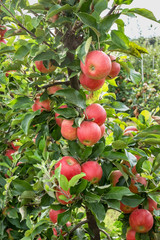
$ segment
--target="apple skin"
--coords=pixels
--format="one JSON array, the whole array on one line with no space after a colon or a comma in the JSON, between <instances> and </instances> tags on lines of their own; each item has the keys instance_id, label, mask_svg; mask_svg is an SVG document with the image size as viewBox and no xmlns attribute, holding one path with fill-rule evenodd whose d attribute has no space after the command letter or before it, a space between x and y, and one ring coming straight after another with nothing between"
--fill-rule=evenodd
<instances>
[{"instance_id":1,"label":"apple skin","mask_svg":"<svg viewBox=\"0 0 160 240\"><path fill-rule=\"evenodd\" d=\"M129 218L129 223L132 229L139 233L146 233L151 230L151 229L153 226L154 220L152 215L148 210L144 209L138 209L134 210L130 215Z\"/></svg>"},{"instance_id":2,"label":"apple skin","mask_svg":"<svg viewBox=\"0 0 160 240\"><path fill-rule=\"evenodd\" d=\"M14 142L12 142L10 143L13 149L17 151L19 151L17 150L21 147L16 145L15 146Z\"/></svg>"},{"instance_id":3,"label":"apple skin","mask_svg":"<svg viewBox=\"0 0 160 240\"><path fill-rule=\"evenodd\" d=\"M56 195L57 201L61 203L63 205L65 205L73 203L74 199L70 200L68 199L72 198L72 194L71 196L69 189L68 191L64 191L64 190L60 188L60 190L59 188L56 192ZM65 196L67 199L68 200L70 201L66 201L59 198L59 196Z\"/></svg>"},{"instance_id":4,"label":"apple skin","mask_svg":"<svg viewBox=\"0 0 160 240\"><path fill-rule=\"evenodd\" d=\"M85 119L89 120L93 119L93 122L97 123L100 127L103 123L104 124L105 121L107 116L105 109L99 104L95 103L94 103L90 105L86 108L84 114L85 112Z\"/></svg>"},{"instance_id":5,"label":"apple skin","mask_svg":"<svg viewBox=\"0 0 160 240\"><path fill-rule=\"evenodd\" d=\"M61 172L59 172L63 175L69 180L74 176L81 173L81 167L77 160L74 158L70 156L64 156L63 158L56 163L54 167L55 167L55 169L59 167L61 163Z\"/></svg>"},{"instance_id":6,"label":"apple skin","mask_svg":"<svg viewBox=\"0 0 160 240\"><path fill-rule=\"evenodd\" d=\"M136 240L136 231L130 228L127 230L126 236L126 240Z\"/></svg>"},{"instance_id":7,"label":"apple skin","mask_svg":"<svg viewBox=\"0 0 160 240\"><path fill-rule=\"evenodd\" d=\"M115 170L111 172L110 176L110 180L113 186L117 186L116 185L119 181L120 177L122 177L123 176L120 170Z\"/></svg>"},{"instance_id":8,"label":"apple skin","mask_svg":"<svg viewBox=\"0 0 160 240\"><path fill-rule=\"evenodd\" d=\"M51 209L49 212L49 217L50 219L54 224L57 223L58 216L61 212L62 213L66 211L63 209L57 210Z\"/></svg>"},{"instance_id":9,"label":"apple skin","mask_svg":"<svg viewBox=\"0 0 160 240\"><path fill-rule=\"evenodd\" d=\"M157 202L148 197L147 201L148 199L148 209L147 210L152 213L153 213L153 211L158 209L157 204Z\"/></svg>"},{"instance_id":10,"label":"apple skin","mask_svg":"<svg viewBox=\"0 0 160 240\"><path fill-rule=\"evenodd\" d=\"M72 127L73 123L74 125L74 120L69 120L65 119L62 121L61 128L61 133L64 138L71 141L74 140L78 139L77 138L77 128Z\"/></svg>"},{"instance_id":11,"label":"apple skin","mask_svg":"<svg viewBox=\"0 0 160 240\"><path fill-rule=\"evenodd\" d=\"M95 161L88 161L84 163L81 166L82 172L86 174L86 176L82 177L87 180L93 184L98 183L101 179L103 174L102 167Z\"/></svg>"},{"instance_id":12,"label":"apple skin","mask_svg":"<svg viewBox=\"0 0 160 240\"><path fill-rule=\"evenodd\" d=\"M11 160L13 160L13 157L11 155L17 151L13 149L7 149L5 153L5 157L6 156Z\"/></svg>"},{"instance_id":13,"label":"apple skin","mask_svg":"<svg viewBox=\"0 0 160 240\"><path fill-rule=\"evenodd\" d=\"M101 132L101 139L104 135L105 131L105 124L103 124L100 126Z\"/></svg>"},{"instance_id":14,"label":"apple skin","mask_svg":"<svg viewBox=\"0 0 160 240\"><path fill-rule=\"evenodd\" d=\"M49 95L54 94L55 94L55 92L62 89L63 88L59 85L55 85L57 86L52 86L47 89L47 91Z\"/></svg>"},{"instance_id":15,"label":"apple skin","mask_svg":"<svg viewBox=\"0 0 160 240\"><path fill-rule=\"evenodd\" d=\"M36 68L42 73L49 73L53 72L56 68L56 66L52 65L50 61L49 66L48 70L45 66L44 67L43 61L35 61Z\"/></svg>"},{"instance_id":16,"label":"apple skin","mask_svg":"<svg viewBox=\"0 0 160 240\"><path fill-rule=\"evenodd\" d=\"M4 39L0 39L0 45L2 43L7 44L6 40Z\"/></svg>"},{"instance_id":17,"label":"apple skin","mask_svg":"<svg viewBox=\"0 0 160 240\"><path fill-rule=\"evenodd\" d=\"M55 23L58 18L59 18L58 14L55 15L49 18L49 21L53 23Z\"/></svg>"},{"instance_id":18,"label":"apple skin","mask_svg":"<svg viewBox=\"0 0 160 240\"><path fill-rule=\"evenodd\" d=\"M40 103L40 99L38 98L37 98L32 106L32 110L35 111L39 110L40 108L41 110L41 112L45 110L48 111L50 111L51 110L50 105L50 100L48 99L41 102Z\"/></svg>"},{"instance_id":19,"label":"apple skin","mask_svg":"<svg viewBox=\"0 0 160 240\"><path fill-rule=\"evenodd\" d=\"M133 137L132 131L133 132L135 133L138 132L138 130L136 126L129 126L125 128L123 136L124 135L129 136Z\"/></svg>"},{"instance_id":20,"label":"apple skin","mask_svg":"<svg viewBox=\"0 0 160 240\"><path fill-rule=\"evenodd\" d=\"M118 63L114 60L116 60L116 57L111 55L109 56L111 60L111 70L107 78L108 79L112 79L116 77L119 73L121 68L119 63Z\"/></svg>"},{"instance_id":21,"label":"apple skin","mask_svg":"<svg viewBox=\"0 0 160 240\"><path fill-rule=\"evenodd\" d=\"M120 210L125 213L127 214L130 213L136 209L138 209L138 205L137 207L131 207L122 203L121 201L120 203Z\"/></svg>"},{"instance_id":22,"label":"apple skin","mask_svg":"<svg viewBox=\"0 0 160 240\"><path fill-rule=\"evenodd\" d=\"M60 118L56 118L61 114L55 113L55 120L58 126L59 125L61 128L62 121L65 119ZM65 105L63 105L58 108L67 108L69 106Z\"/></svg>"},{"instance_id":23,"label":"apple skin","mask_svg":"<svg viewBox=\"0 0 160 240\"><path fill-rule=\"evenodd\" d=\"M138 193L138 189L135 185L135 183L140 183L144 185L145 187L147 184L147 180L143 177L142 177L138 174L136 174L134 178L131 178L131 183L129 187L130 191L134 193Z\"/></svg>"},{"instance_id":24,"label":"apple skin","mask_svg":"<svg viewBox=\"0 0 160 240\"><path fill-rule=\"evenodd\" d=\"M85 64L84 64L81 62L80 64L82 72L88 77L94 79L100 80L101 79L106 78L111 70L111 61L109 57L103 51L95 50L90 52L86 55L85 62Z\"/></svg>"},{"instance_id":25,"label":"apple skin","mask_svg":"<svg viewBox=\"0 0 160 240\"><path fill-rule=\"evenodd\" d=\"M127 166L129 168L131 168L131 166L129 162L125 160L122 160L121 164L122 164L123 171L127 173L126 167L125 166ZM136 164L133 168L132 166L132 170L131 170L134 175L137 174L136 168ZM135 156L137 159L137 161L142 157L138 155L135 155Z\"/></svg>"},{"instance_id":26,"label":"apple skin","mask_svg":"<svg viewBox=\"0 0 160 240\"><path fill-rule=\"evenodd\" d=\"M4 36L7 31L7 28L4 26L0 25L0 40L2 40Z\"/></svg>"},{"instance_id":27,"label":"apple skin","mask_svg":"<svg viewBox=\"0 0 160 240\"><path fill-rule=\"evenodd\" d=\"M53 230L53 234L56 236L58 236L58 234L56 228L51 229ZM65 235L67 233L61 229L60 228L60 233L61 235ZM70 227L71 226L71 222L68 221L66 224L67 227Z\"/></svg>"},{"instance_id":28,"label":"apple skin","mask_svg":"<svg viewBox=\"0 0 160 240\"><path fill-rule=\"evenodd\" d=\"M80 127L77 128L77 136L79 140L82 144L87 146L91 146L98 142L100 140L101 136L101 130L98 124L94 123L96 122L83 121L80 126Z\"/></svg>"},{"instance_id":29,"label":"apple skin","mask_svg":"<svg viewBox=\"0 0 160 240\"><path fill-rule=\"evenodd\" d=\"M10 72L13 73L11 72L16 72L16 70L10 70L12 71L8 71L4 74L6 75L4 76L9 77L10 73Z\"/></svg>"},{"instance_id":30,"label":"apple skin","mask_svg":"<svg viewBox=\"0 0 160 240\"><path fill-rule=\"evenodd\" d=\"M104 84L105 82L105 78L101 79L97 81L94 79L92 79L88 77L83 73L81 73L79 78L80 82L84 89L85 88L87 90L91 91L95 91L100 89Z\"/></svg>"}]
</instances>

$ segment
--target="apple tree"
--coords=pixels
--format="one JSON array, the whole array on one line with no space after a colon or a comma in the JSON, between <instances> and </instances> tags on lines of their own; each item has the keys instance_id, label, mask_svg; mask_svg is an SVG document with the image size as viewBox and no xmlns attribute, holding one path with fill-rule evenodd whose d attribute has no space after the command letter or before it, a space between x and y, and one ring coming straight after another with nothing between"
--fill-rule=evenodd
<instances>
[{"instance_id":1,"label":"apple tree","mask_svg":"<svg viewBox=\"0 0 160 240\"><path fill-rule=\"evenodd\" d=\"M146 110L142 111L137 118L130 116L129 107L116 100L115 92L109 92L109 86L115 86L120 72L133 82L141 81L139 73L135 71L130 61L130 56L141 59L141 53L148 53L145 49L130 40L125 33L125 23L122 19L124 15L134 17L138 14L153 21L158 21L148 9L127 8L134 0L116 0L112 1L102 0L53 0L40 0L34 5L25 0L13 1L0 1L1 20L0 30L0 124L0 240L15 239L20 240L85 239L97 240L102 239L159 239L160 221L160 181L160 127L151 117L151 113ZM109 208L120 212L121 234L112 234L107 228L105 217Z\"/></svg>"}]
</instances>

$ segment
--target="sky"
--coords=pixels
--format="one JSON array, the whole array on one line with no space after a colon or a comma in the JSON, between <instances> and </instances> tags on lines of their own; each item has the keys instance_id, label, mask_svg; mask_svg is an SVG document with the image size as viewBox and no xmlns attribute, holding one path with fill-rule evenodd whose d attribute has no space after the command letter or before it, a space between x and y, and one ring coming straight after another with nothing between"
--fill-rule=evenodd
<instances>
[{"instance_id":1,"label":"sky","mask_svg":"<svg viewBox=\"0 0 160 240\"><path fill-rule=\"evenodd\" d=\"M141 36L145 37L145 38L157 36L160 36L160 24L148 19L137 15L137 17L135 18L130 18L125 16L121 16L124 21L126 25L125 30L125 34L132 39L135 38L137 38ZM133 2L129 5L122 5L123 7L130 8L145 8L153 12L153 13L158 20L160 20L160 0L133 0ZM29 0L30 4L34 4L35 3L39 1L37 0ZM112 0L111 3L113 2Z\"/></svg>"}]
</instances>

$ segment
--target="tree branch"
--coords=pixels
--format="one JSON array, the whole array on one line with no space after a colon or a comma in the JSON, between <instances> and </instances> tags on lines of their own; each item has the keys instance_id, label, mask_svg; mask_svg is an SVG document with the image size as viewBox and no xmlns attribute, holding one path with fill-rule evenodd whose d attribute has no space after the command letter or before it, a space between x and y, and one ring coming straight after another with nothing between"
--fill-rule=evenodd
<instances>
[{"instance_id":1,"label":"tree branch","mask_svg":"<svg viewBox=\"0 0 160 240\"><path fill-rule=\"evenodd\" d=\"M53 86L60 85L64 84L68 86L70 85L70 81L62 82L64 81L60 81L56 82L42 86L43 87L36 86L37 90L47 89L48 88Z\"/></svg>"},{"instance_id":2,"label":"tree branch","mask_svg":"<svg viewBox=\"0 0 160 240\"><path fill-rule=\"evenodd\" d=\"M88 223L89 228L93 233L94 237L91 236L91 240L100 240L100 230L97 225L95 217L90 210L86 207L86 212Z\"/></svg>"},{"instance_id":3,"label":"tree branch","mask_svg":"<svg viewBox=\"0 0 160 240\"><path fill-rule=\"evenodd\" d=\"M116 4L113 5L113 6L107 14L106 16L107 16L111 15L114 10L115 10L118 5Z\"/></svg>"},{"instance_id":4,"label":"tree branch","mask_svg":"<svg viewBox=\"0 0 160 240\"><path fill-rule=\"evenodd\" d=\"M112 240L111 239L109 235L105 230L101 229L99 230L102 232L107 236L108 240Z\"/></svg>"},{"instance_id":5,"label":"tree branch","mask_svg":"<svg viewBox=\"0 0 160 240\"><path fill-rule=\"evenodd\" d=\"M7 10L17 23L18 25L19 26L23 29L30 35L34 38L37 38L35 34L30 31L24 26L22 25L20 21L16 18L8 8L0 1L0 5L2 5L5 9L6 10ZM44 44L51 48L51 45L49 44L45 41L43 41Z\"/></svg>"},{"instance_id":6,"label":"tree branch","mask_svg":"<svg viewBox=\"0 0 160 240\"><path fill-rule=\"evenodd\" d=\"M64 237L70 236L74 231L86 223L88 223L88 222L87 218L86 220L80 222L74 227L70 230L70 232L65 234Z\"/></svg>"}]
</instances>

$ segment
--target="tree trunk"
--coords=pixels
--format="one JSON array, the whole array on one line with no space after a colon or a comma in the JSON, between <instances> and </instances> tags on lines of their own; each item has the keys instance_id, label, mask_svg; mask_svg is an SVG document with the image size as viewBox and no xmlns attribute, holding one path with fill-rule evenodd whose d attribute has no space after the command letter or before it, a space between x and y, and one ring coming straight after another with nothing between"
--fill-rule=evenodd
<instances>
[{"instance_id":1,"label":"tree trunk","mask_svg":"<svg viewBox=\"0 0 160 240\"><path fill-rule=\"evenodd\" d=\"M100 230L97 225L95 217L90 210L86 207L86 212L88 223L89 228L93 234L93 236L91 236L91 240L100 240Z\"/></svg>"}]
</instances>

